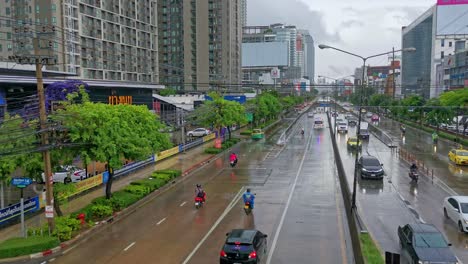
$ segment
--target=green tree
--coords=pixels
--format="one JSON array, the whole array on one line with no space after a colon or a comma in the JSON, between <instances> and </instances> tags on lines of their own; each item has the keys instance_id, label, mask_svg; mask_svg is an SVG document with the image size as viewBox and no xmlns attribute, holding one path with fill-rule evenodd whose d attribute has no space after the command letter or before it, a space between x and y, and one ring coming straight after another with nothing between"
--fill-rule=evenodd
<instances>
[{"instance_id":1,"label":"green tree","mask_svg":"<svg viewBox=\"0 0 468 264\"><path fill-rule=\"evenodd\" d=\"M220 135L221 130L224 126L228 128L229 138L231 138L230 126L237 124L239 125L247 122L246 115L245 116L246 111L244 106L237 102L229 101L222 98L219 94L213 92L208 95L212 98L212 101L206 100L204 104L196 109L189 117L189 118L200 124L208 127L213 126L218 132L218 138Z\"/></svg>"},{"instance_id":2,"label":"green tree","mask_svg":"<svg viewBox=\"0 0 468 264\"><path fill-rule=\"evenodd\" d=\"M440 95L440 103L444 106L468 107L468 88L463 88L465 89L462 89L446 92Z\"/></svg>"},{"instance_id":3,"label":"green tree","mask_svg":"<svg viewBox=\"0 0 468 264\"><path fill-rule=\"evenodd\" d=\"M263 122L261 121L271 120L277 118L282 111L282 106L277 96L270 92L266 92L262 94L257 98L257 108L254 114L257 123L258 125L258 121Z\"/></svg>"},{"instance_id":4,"label":"green tree","mask_svg":"<svg viewBox=\"0 0 468 264\"><path fill-rule=\"evenodd\" d=\"M173 88L168 87L168 88L163 89L159 91L159 94L162 96L166 96L173 95L177 94L177 90Z\"/></svg>"},{"instance_id":5,"label":"green tree","mask_svg":"<svg viewBox=\"0 0 468 264\"><path fill-rule=\"evenodd\" d=\"M439 98L433 98L426 102L424 106L424 110L426 113L426 122L437 127L437 128L443 123L449 123L449 121L453 115L453 113L450 108L444 107L441 103Z\"/></svg>"},{"instance_id":6,"label":"green tree","mask_svg":"<svg viewBox=\"0 0 468 264\"><path fill-rule=\"evenodd\" d=\"M5 208L4 193L4 185L9 183L11 180L11 175L32 150L36 141L36 131L31 126L31 124L26 123L21 116L11 116L7 113L6 113L0 125L0 153L1 151L0 160L0 204L1 208Z\"/></svg>"},{"instance_id":7,"label":"green tree","mask_svg":"<svg viewBox=\"0 0 468 264\"><path fill-rule=\"evenodd\" d=\"M86 102L82 104L70 104L58 113L63 117L62 123L68 130L68 137L72 143L77 143L85 147L79 151L89 159L107 163L109 176L106 186L106 197L109 199L112 193L111 189L114 175L114 170L121 168L123 159L136 160L141 160L159 151L169 148L171 144L167 135L158 131L164 127L159 121L156 116L149 111L146 106L122 105L110 105L99 103Z\"/></svg>"}]
</instances>

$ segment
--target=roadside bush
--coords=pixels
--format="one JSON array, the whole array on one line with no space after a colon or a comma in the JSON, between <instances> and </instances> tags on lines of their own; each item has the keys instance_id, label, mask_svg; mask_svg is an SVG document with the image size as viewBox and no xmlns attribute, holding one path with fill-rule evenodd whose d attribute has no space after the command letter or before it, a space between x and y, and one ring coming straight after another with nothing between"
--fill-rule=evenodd
<instances>
[{"instance_id":1,"label":"roadside bush","mask_svg":"<svg viewBox=\"0 0 468 264\"><path fill-rule=\"evenodd\" d=\"M32 236L27 238L13 238L3 241L0 245L0 258L9 258L14 257L36 253L49 249L56 247L61 243L56 237L44 236Z\"/></svg>"},{"instance_id":2,"label":"roadside bush","mask_svg":"<svg viewBox=\"0 0 468 264\"><path fill-rule=\"evenodd\" d=\"M240 135L246 135L250 136L252 134L252 130L246 130L241 132L240 131Z\"/></svg>"},{"instance_id":3,"label":"roadside bush","mask_svg":"<svg viewBox=\"0 0 468 264\"><path fill-rule=\"evenodd\" d=\"M182 171L178 170L175 170L168 169L164 170L159 170L154 172L157 173L162 173L171 175L173 179L174 178L179 177L181 174L182 176Z\"/></svg>"},{"instance_id":4,"label":"roadside bush","mask_svg":"<svg viewBox=\"0 0 468 264\"><path fill-rule=\"evenodd\" d=\"M97 205L101 205L112 206L112 202L111 199L106 199L106 197L99 197L95 199L92 202L92 204Z\"/></svg>"},{"instance_id":5,"label":"roadside bush","mask_svg":"<svg viewBox=\"0 0 468 264\"><path fill-rule=\"evenodd\" d=\"M134 194L121 190L123 191L118 191L113 193L112 199L115 199L121 201L122 208L125 208L133 204L139 200L140 198L140 197Z\"/></svg>"},{"instance_id":6,"label":"roadside bush","mask_svg":"<svg viewBox=\"0 0 468 264\"><path fill-rule=\"evenodd\" d=\"M62 217L57 217L55 220L55 229L53 233L53 236L57 237L60 241L66 241L71 239L73 235L73 232L78 231L80 228L80 221L76 219L69 216L64 216Z\"/></svg>"},{"instance_id":7,"label":"roadside bush","mask_svg":"<svg viewBox=\"0 0 468 264\"><path fill-rule=\"evenodd\" d=\"M30 236L49 236L48 225L46 224L42 225L44 226L38 227L31 227L27 229L27 235Z\"/></svg>"},{"instance_id":8,"label":"roadside bush","mask_svg":"<svg viewBox=\"0 0 468 264\"><path fill-rule=\"evenodd\" d=\"M157 179L163 180L165 184L166 183L169 182L169 181L174 178L169 174L161 173L156 173L158 174L154 174L153 177L155 177Z\"/></svg>"},{"instance_id":9,"label":"roadside bush","mask_svg":"<svg viewBox=\"0 0 468 264\"><path fill-rule=\"evenodd\" d=\"M126 187L125 187L124 191L125 191L132 194L136 195L140 198L141 198L145 196L150 192L148 187L141 185L130 185Z\"/></svg>"},{"instance_id":10,"label":"roadside bush","mask_svg":"<svg viewBox=\"0 0 468 264\"><path fill-rule=\"evenodd\" d=\"M212 147L208 148L206 148L205 151L206 154L218 154L222 152L224 150L220 149L219 149Z\"/></svg>"},{"instance_id":11,"label":"roadside bush","mask_svg":"<svg viewBox=\"0 0 468 264\"><path fill-rule=\"evenodd\" d=\"M106 217L111 216L113 212L113 208L111 206L103 205L94 205L91 207L92 215L95 219L102 219Z\"/></svg>"}]
</instances>

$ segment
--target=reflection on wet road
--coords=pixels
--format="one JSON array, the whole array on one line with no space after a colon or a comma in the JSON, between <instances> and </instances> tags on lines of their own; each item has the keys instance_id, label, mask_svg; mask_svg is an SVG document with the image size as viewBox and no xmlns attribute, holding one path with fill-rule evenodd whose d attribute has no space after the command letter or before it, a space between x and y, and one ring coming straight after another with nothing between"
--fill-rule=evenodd
<instances>
[{"instance_id":1,"label":"reflection on wet road","mask_svg":"<svg viewBox=\"0 0 468 264\"><path fill-rule=\"evenodd\" d=\"M409 164L399 158L396 151L392 151L381 142L371 135L370 140L363 143L363 152L375 156L384 164L385 174L383 181L367 180L358 179L358 209L371 234L381 247L383 251L399 252L400 248L398 242L397 227L403 224L420 221L433 224L444 233L449 242L453 244L453 249L456 255L464 262L468 262L468 235L459 233L455 224L445 219L443 213L443 199L451 194L451 190L442 183L426 177L421 177L418 183L412 183L408 175ZM347 135L338 135L338 143L340 147L340 151L347 173L348 180L351 187L353 181L355 153L347 150L346 143ZM356 134L355 128L349 130L349 136ZM411 132L407 132L407 139L412 141ZM423 137L419 135L418 140L424 141ZM414 149L419 143L412 143ZM425 148L423 145L417 148Z\"/></svg>"},{"instance_id":2,"label":"reflection on wet road","mask_svg":"<svg viewBox=\"0 0 468 264\"><path fill-rule=\"evenodd\" d=\"M212 162L189 178L160 195L128 216L109 226L57 259L57 263L82 263L85 255L89 263L217 263L220 249L224 242L226 233L235 228L255 228L269 235L267 255L271 256L271 263L352 263L353 259L347 231L339 189L336 179L334 160L328 129L312 130L312 120L304 116L298 123L285 146L281 148L275 144L287 124L280 124L274 133L267 135L266 140L256 141L247 140L235 147L233 151L239 154L239 164L234 168L230 168L227 154ZM257 196L253 215L245 216L240 195L249 186ZM204 207L198 210L193 207L194 189L195 183L201 183L207 193L207 201ZM302 125L307 132L302 137L299 132Z\"/></svg>"}]
</instances>

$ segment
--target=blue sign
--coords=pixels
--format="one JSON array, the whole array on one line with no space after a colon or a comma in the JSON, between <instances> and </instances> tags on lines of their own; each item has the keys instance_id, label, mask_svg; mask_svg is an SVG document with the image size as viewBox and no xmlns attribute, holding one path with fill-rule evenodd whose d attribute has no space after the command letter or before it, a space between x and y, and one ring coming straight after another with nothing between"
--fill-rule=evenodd
<instances>
[{"instance_id":1,"label":"blue sign","mask_svg":"<svg viewBox=\"0 0 468 264\"><path fill-rule=\"evenodd\" d=\"M21 205L22 204L18 203L0 210L0 226L1 226L15 219L20 216L21 212ZM36 211L40 208L39 197L40 196L35 197L24 201L24 212L25 214L30 213L32 213Z\"/></svg>"},{"instance_id":2,"label":"blue sign","mask_svg":"<svg viewBox=\"0 0 468 264\"><path fill-rule=\"evenodd\" d=\"M32 182L33 181L29 178L13 178L11 183L15 186L21 188L23 188L31 184Z\"/></svg>"},{"instance_id":3,"label":"blue sign","mask_svg":"<svg viewBox=\"0 0 468 264\"><path fill-rule=\"evenodd\" d=\"M247 100L245 95L227 95L222 98L225 100L230 101L234 101L239 103L242 104L246 103L246 99ZM210 101L214 100L211 97L206 95L205 98L206 100Z\"/></svg>"}]
</instances>

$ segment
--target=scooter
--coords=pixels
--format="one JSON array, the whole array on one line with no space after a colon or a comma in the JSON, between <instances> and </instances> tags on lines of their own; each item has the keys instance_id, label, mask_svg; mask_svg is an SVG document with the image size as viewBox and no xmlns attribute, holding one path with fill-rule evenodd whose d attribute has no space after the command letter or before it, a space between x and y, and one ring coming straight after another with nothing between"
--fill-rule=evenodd
<instances>
[{"instance_id":1,"label":"scooter","mask_svg":"<svg viewBox=\"0 0 468 264\"><path fill-rule=\"evenodd\" d=\"M418 182L419 174L417 170L411 170L410 169L409 176L411 179L413 181L417 183Z\"/></svg>"},{"instance_id":2,"label":"scooter","mask_svg":"<svg viewBox=\"0 0 468 264\"><path fill-rule=\"evenodd\" d=\"M198 209L203 206L204 203L203 198L197 196L196 198L195 196L195 208Z\"/></svg>"},{"instance_id":3,"label":"scooter","mask_svg":"<svg viewBox=\"0 0 468 264\"><path fill-rule=\"evenodd\" d=\"M235 160L230 162L231 168L235 167L237 163L237 159Z\"/></svg>"},{"instance_id":4,"label":"scooter","mask_svg":"<svg viewBox=\"0 0 468 264\"><path fill-rule=\"evenodd\" d=\"M246 202L244 206L244 210L246 214L247 215L248 215L252 212L252 208L251 207L250 202Z\"/></svg>"}]
</instances>

